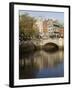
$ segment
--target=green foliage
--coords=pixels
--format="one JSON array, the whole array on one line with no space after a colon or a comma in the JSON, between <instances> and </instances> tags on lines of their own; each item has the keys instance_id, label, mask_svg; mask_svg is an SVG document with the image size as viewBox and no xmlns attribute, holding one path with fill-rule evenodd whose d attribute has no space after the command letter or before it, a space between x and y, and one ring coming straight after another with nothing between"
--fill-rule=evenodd
<instances>
[{"instance_id":1,"label":"green foliage","mask_svg":"<svg viewBox=\"0 0 72 90\"><path fill-rule=\"evenodd\" d=\"M26 40L30 39L34 37L36 33L36 27L35 29L33 25L35 24L36 20L32 17L27 14L22 14L24 15L20 15L19 18L19 34L20 40Z\"/></svg>"}]
</instances>

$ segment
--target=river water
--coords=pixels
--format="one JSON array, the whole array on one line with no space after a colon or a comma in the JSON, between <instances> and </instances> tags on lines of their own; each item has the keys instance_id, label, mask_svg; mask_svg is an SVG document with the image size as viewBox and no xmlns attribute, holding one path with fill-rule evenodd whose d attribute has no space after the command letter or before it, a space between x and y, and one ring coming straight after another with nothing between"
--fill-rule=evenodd
<instances>
[{"instance_id":1,"label":"river water","mask_svg":"<svg viewBox=\"0 0 72 90\"><path fill-rule=\"evenodd\" d=\"M62 50L55 52L51 52L53 53L46 52L42 50L41 50L39 51L38 51L27 53L22 54L22 55L19 60L19 79L24 79L39 78L48 78L59 77L63 77L64 75L64 51L60 51Z\"/></svg>"}]
</instances>

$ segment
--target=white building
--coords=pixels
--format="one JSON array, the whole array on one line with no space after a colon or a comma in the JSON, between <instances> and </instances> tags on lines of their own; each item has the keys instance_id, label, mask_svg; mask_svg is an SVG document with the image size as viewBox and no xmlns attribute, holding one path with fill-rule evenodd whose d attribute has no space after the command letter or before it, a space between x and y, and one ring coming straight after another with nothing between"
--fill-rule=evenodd
<instances>
[{"instance_id":1,"label":"white building","mask_svg":"<svg viewBox=\"0 0 72 90\"><path fill-rule=\"evenodd\" d=\"M43 31L43 22L42 18L37 18L36 25L39 30L39 33L42 33Z\"/></svg>"}]
</instances>

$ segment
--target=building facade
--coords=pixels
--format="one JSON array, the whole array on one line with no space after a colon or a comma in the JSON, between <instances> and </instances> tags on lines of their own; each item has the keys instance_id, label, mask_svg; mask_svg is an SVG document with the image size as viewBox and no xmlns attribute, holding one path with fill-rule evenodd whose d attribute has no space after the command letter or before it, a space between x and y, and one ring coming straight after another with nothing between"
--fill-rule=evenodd
<instances>
[{"instance_id":1,"label":"building facade","mask_svg":"<svg viewBox=\"0 0 72 90\"><path fill-rule=\"evenodd\" d=\"M35 25L38 29L40 36L43 37L53 38L57 38L64 37L64 27L61 27L57 20L50 19L46 20L47 19L43 20L40 18L38 18L35 24Z\"/></svg>"}]
</instances>

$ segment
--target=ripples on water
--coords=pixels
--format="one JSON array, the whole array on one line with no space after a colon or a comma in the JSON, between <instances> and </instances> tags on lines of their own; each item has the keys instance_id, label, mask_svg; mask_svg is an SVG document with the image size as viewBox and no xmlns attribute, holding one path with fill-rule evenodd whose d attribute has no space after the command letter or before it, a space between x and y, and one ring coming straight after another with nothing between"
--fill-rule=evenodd
<instances>
[{"instance_id":1,"label":"ripples on water","mask_svg":"<svg viewBox=\"0 0 72 90\"><path fill-rule=\"evenodd\" d=\"M19 61L19 79L24 79L39 78L43 78L58 77L63 77L64 75L64 52L63 51L59 51L51 53L46 52L42 50L39 51L27 53L22 54L22 56Z\"/></svg>"}]
</instances>

